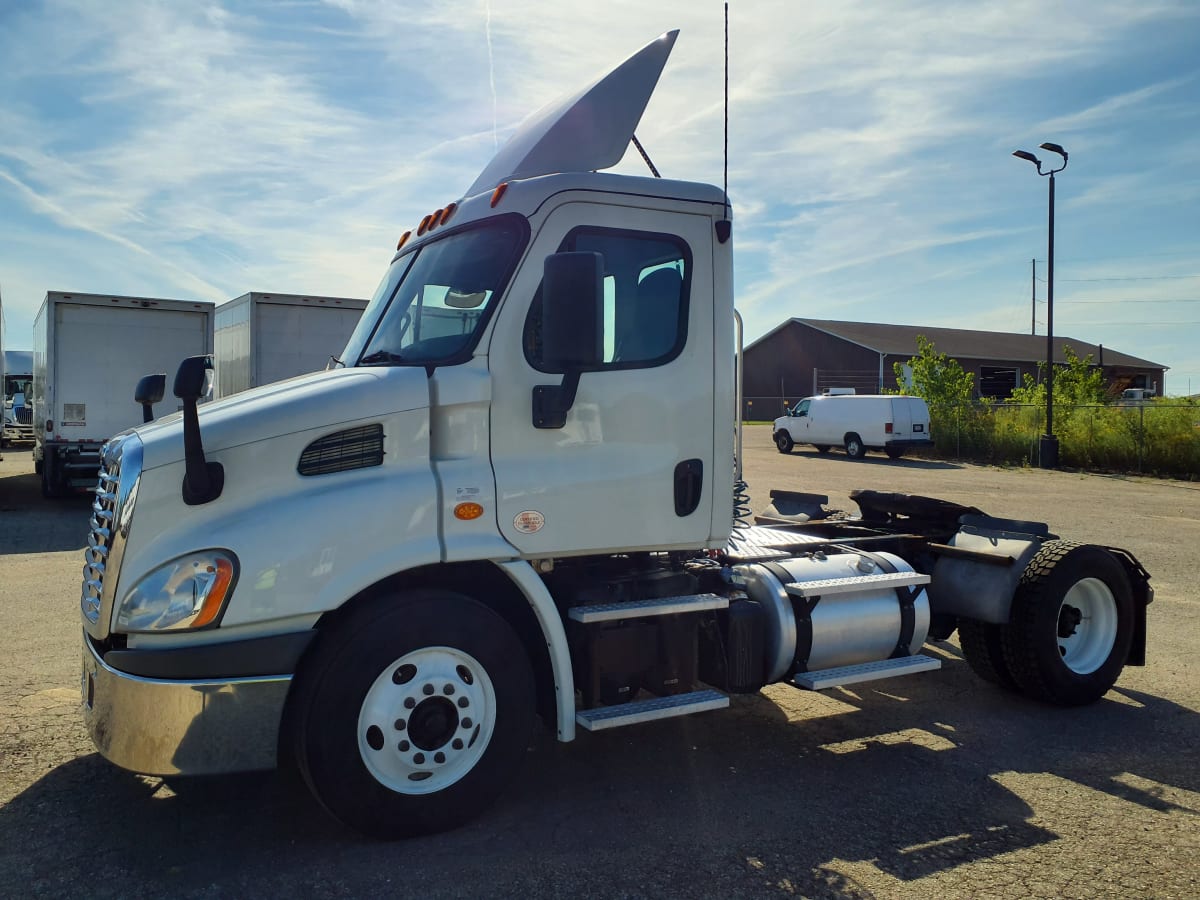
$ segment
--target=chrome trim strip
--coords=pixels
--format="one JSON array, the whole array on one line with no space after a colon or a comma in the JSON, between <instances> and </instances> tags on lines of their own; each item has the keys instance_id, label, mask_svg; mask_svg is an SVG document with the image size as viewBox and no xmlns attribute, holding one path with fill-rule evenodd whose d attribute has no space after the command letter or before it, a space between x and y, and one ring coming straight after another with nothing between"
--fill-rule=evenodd
<instances>
[{"instance_id":1,"label":"chrome trim strip","mask_svg":"<svg viewBox=\"0 0 1200 900\"><path fill-rule=\"evenodd\" d=\"M107 760L122 768L148 775L196 775L221 774L276 767L279 727L292 675L222 680L174 681L145 678L124 673L107 666L85 634L82 651L82 688L84 720L94 745Z\"/></svg>"},{"instance_id":2,"label":"chrome trim strip","mask_svg":"<svg viewBox=\"0 0 1200 900\"><path fill-rule=\"evenodd\" d=\"M93 504L93 514L85 557L81 595L81 610L84 620L84 628L96 639L108 637L124 551L128 536L143 464L143 444L136 434L130 433L106 443L101 452L101 466Z\"/></svg>"}]
</instances>

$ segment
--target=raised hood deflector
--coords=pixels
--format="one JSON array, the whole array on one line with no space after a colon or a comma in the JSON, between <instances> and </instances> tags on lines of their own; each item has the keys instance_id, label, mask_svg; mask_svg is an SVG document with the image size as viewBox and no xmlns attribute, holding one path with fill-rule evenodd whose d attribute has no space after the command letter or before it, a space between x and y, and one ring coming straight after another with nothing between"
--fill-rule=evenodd
<instances>
[{"instance_id":1,"label":"raised hood deflector","mask_svg":"<svg viewBox=\"0 0 1200 900\"><path fill-rule=\"evenodd\" d=\"M551 103L526 119L477 178L467 192L466 197L490 190L503 181L556 173L600 170L616 165L624 154L658 81L679 32L673 29L648 44L611 71L577 92Z\"/></svg>"}]
</instances>

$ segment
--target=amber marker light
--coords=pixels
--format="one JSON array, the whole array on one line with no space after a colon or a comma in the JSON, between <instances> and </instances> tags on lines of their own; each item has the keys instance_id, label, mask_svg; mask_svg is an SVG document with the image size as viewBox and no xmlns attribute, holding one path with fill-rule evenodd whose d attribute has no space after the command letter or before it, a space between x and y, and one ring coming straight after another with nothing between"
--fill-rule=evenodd
<instances>
[{"instance_id":1,"label":"amber marker light","mask_svg":"<svg viewBox=\"0 0 1200 900\"><path fill-rule=\"evenodd\" d=\"M401 249L409 239L412 233L411 230L405 232L401 237L398 242L396 248L397 251Z\"/></svg>"},{"instance_id":2,"label":"amber marker light","mask_svg":"<svg viewBox=\"0 0 1200 900\"><path fill-rule=\"evenodd\" d=\"M506 192L509 184L505 182L498 185L495 189L492 195L490 204L492 208L496 207Z\"/></svg>"},{"instance_id":3,"label":"amber marker light","mask_svg":"<svg viewBox=\"0 0 1200 900\"><path fill-rule=\"evenodd\" d=\"M417 229L417 235L420 236L424 234L428 230L431 217L430 215L426 215L421 221Z\"/></svg>"},{"instance_id":4,"label":"amber marker light","mask_svg":"<svg viewBox=\"0 0 1200 900\"><path fill-rule=\"evenodd\" d=\"M441 218L441 224L445 224L457 209L458 204L452 202L446 206Z\"/></svg>"},{"instance_id":5,"label":"amber marker light","mask_svg":"<svg viewBox=\"0 0 1200 900\"><path fill-rule=\"evenodd\" d=\"M478 503L472 502L461 502L454 507L454 514L457 519L468 521L480 518L484 512L483 506Z\"/></svg>"},{"instance_id":6,"label":"amber marker light","mask_svg":"<svg viewBox=\"0 0 1200 900\"><path fill-rule=\"evenodd\" d=\"M209 566L209 572L215 571L215 580L212 588L205 599L200 613L191 624L191 628L201 628L210 624L215 620L222 607L233 578L233 566L231 561L219 556L215 561L215 566Z\"/></svg>"},{"instance_id":7,"label":"amber marker light","mask_svg":"<svg viewBox=\"0 0 1200 900\"><path fill-rule=\"evenodd\" d=\"M431 214L430 220L428 228L430 231L441 223L444 212L444 208L440 208Z\"/></svg>"}]
</instances>

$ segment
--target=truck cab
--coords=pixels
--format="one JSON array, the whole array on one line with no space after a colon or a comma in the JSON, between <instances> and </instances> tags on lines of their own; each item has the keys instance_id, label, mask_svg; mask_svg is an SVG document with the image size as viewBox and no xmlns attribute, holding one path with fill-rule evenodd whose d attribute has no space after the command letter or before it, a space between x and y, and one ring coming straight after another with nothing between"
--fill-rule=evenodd
<instances>
[{"instance_id":1,"label":"truck cab","mask_svg":"<svg viewBox=\"0 0 1200 900\"><path fill-rule=\"evenodd\" d=\"M294 763L323 806L348 825L373 836L396 837L451 828L475 816L499 794L524 754L537 715L558 737L723 708L730 698L782 680L806 690L937 669L940 661L919 652L927 637L965 620L986 629L1007 621L1024 568L1053 550L1071 567L1051 589L1053 609L1080 579L1101 583L1075 604L1115 611L1102 634L1070 615L1071 630L1037 621L1036 638L1014 640L1014 652L1036 651L1025 692L1068 705L1095 700L1137 654L1149 589L1133 558L1060 548L1043 525L966 517L980 511L874 494L859 497L864 518L851 524L751 526L740 476L730 208L724 190L704 184L604 173L622 157L677 36L671 31L601 78L530 118L466 191L403 234L374 295L333 369L251 389L199 407L211 358L188 358L174 378L182 412L124 432L104 446L81 592L84 717L95 744L110 761L136 772L165 775L214 774Z\"/></svg>"}]
</instances>

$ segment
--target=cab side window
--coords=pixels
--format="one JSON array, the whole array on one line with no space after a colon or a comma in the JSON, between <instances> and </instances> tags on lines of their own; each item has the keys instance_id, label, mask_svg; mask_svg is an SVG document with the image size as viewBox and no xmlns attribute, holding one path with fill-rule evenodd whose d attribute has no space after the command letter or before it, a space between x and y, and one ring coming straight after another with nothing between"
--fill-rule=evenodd
<instances>
[{"instance_id":1,"label":"cab side window","mask_svg":"<svg viewBox=\"0 0 1200 900\"><path fill-rule=\"evenodd\" d=\"M805 400L798 403L795 408L792 415L795 417L803 417L808 415L810 404L810 400Z\"/></svg>"},{"instance_id":2,"label":"cab side window","mask_svg":"<svg viewBox=\"0 0 1200 900\"><path fill-rule=\"evenodd\" d=\"M604 261L603 344L602 361L596 370L652 367L665 364L679 355L686 341L691 267L691 255L685 242L671 235L600 228L580 228L568 233L559 251L591 251L599 253ZM525 354L531 365L540 371L550 372L541 355L541 291L540 286L531 305L524 332Z\"/></svg>"}]
</instances>

